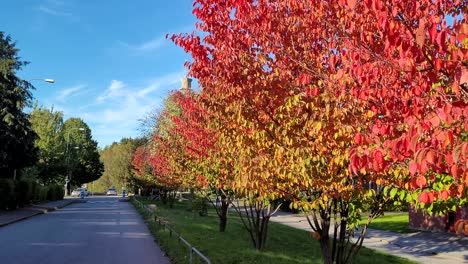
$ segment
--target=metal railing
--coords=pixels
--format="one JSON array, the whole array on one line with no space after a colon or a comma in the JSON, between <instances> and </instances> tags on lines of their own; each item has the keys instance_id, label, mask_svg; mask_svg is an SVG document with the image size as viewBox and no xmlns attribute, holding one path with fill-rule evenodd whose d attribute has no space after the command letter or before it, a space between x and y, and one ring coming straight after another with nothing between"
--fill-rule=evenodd
<instances>
[{"instance_id":1,"label":"metal railing","mask_svg":"<svg viewBox=\"0 0 468 264\"><path fill-rule=\"evenodd\" d=\"M179 243L181 242L188 248L189 258L189 264L193 263L193 258L195 253L201 260L202 260L207 264L211 264L211 261L197 249L194 247L185 239L168 224L164 219L159 217L153 213L152 209L142 204L138 199L134 198L132 199L137 203L139 207L145 209L148 213L153 214L154 218L152 220L160 226L161 226L166 230L168 230L169 234L172 238L174 236L178 239Z\"/></svg>"}]
</instances>

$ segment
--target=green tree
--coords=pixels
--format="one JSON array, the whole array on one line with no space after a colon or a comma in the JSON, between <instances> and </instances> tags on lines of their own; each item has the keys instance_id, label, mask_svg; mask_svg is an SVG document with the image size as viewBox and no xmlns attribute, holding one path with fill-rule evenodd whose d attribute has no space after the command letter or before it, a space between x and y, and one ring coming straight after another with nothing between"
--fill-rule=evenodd
<instances>
[{"instance_id":1,"label":"green tree","mask_svg":"<svg viewBox=\"0 0 468 264\"><path fill-rule=\"evenodd\" d=\"M54 108L48 109L39 107L35 104L32 112L30 115L30 119L32 126L38 137L34 143L38 150L38 161L36 165L39 178L45 183L63 183L66 175L65 149L62 130L63 122L63 112L54 111Z\"/></svg>"},{"instance_id":2,"label":"green tree","mask_svg":"<svg viewBox=\"0 0 468 264\"><path fill-rule=\"evenodd\" d=\"M0 130L0 177L13 177L15 170L34 164L37 158L37 152L34 143L36 135L32 128L27 114L23 111L25 107L29 105L32 98L31 89L34 87L26 81L22 80L15 74L29 63L20 60L17 49L14 42L12 42L11 37L0 31Z\"/></svg>"},{"instance_id":3,"label":"green tree","mask_svg":"<svg viewBox=\"0 0 468 264\"><path fill-rule=\"evenodd\" d=\"M92 138L90 129L84 121L79 118L69 118L64 122L62 132L65 144L65 152L66 156L65 158L67 170L67 174L71 184L72 185L78 186L84 183L87 183L97 179L102 175L104 167L102 162L99 159L99 154L97 144Z\"/></svg>"},{"instance_id":4,"label":"green tree","mask_svg":"<svg viewBox=\"0 0 468 264\"><path fill-rule=\"evenodd\" d=\"M100 158L104 165L104 171L103 175L99 180L95 182L96 191L103 192L111 186L115 186L118 191L124 188L129 191L136 191L139 186L133 170L132 163L133 154L138 147L144 145L147 139L139 138L134 139L130 138L123 138L119 143L115 142L111 145L103 149L100 154Z\"/></svg>"}]
</instances>

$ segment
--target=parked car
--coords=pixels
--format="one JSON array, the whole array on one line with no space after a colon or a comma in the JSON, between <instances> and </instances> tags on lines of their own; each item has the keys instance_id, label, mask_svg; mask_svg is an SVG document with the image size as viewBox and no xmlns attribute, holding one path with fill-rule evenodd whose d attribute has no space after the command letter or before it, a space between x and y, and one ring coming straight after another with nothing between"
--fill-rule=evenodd
<instances>
[{"instance_id":1,"label":"parked car","mask_svg":"<svg viewBox=\"0 0 468 264\"><path fill-rule=\"evenodd\" d=\"M83 196L88 196L89 194L88 190L85 188L78 188L74 190L73 190L71 194L71 196L75 196L79 197L81 196L81 192L83 192Z\"/></svg>"},{"instance_id":2,"label":"parked car","mask_svg":"<svg viewBox=\"0 0 468 264\"><path fill-rule=\"evenodd\" d=\"M107 195L117 195L117 192L115 188L109 188L106 194Z\"/></svg>"}]
</instances>

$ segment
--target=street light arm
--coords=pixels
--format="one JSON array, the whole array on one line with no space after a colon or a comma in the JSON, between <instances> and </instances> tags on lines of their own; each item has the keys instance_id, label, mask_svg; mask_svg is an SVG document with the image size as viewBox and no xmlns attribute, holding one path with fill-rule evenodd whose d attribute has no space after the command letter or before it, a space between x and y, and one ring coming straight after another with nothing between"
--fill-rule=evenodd
<instances>
[{"instance_id":1,"label":"street light arm","mask_svg":"<svg viewBox=\"0 0 468 264\"><path fill-rule=\"evenodd\" d=\"M55 80L54 79L46 78L31 78L33 79L29 79L28 82L30 82L34 80L39 80L50 83L55 83Z\"/></svg>"}]
</instances>

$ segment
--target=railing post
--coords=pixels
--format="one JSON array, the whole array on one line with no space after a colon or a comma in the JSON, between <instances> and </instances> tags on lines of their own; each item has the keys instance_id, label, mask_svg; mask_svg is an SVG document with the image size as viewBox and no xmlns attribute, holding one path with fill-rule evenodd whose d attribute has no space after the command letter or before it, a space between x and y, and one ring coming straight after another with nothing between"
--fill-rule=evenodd
<instances>
[{"instance_id":1,"label":"railing post","mask_svg":"<svg viewBox=\"0 0 468 264\"><path fill-rule=\"evenodd\" d=\"M189 263L192 263L193 255L192 247L190 245L189 250Z\"/></svg>"}]
</instances>

